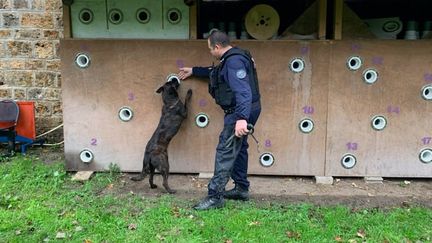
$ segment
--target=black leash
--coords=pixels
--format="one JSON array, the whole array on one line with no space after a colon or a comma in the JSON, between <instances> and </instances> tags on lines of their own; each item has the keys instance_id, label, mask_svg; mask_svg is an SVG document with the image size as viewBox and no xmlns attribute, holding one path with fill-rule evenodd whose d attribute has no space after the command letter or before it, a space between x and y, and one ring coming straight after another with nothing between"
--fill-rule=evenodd
<instances>
[{"instance_id":1,"label":"black leash","mask_svg":"<svg viewBox=\"0 0 432 243\"><path fill-rule=\"evenodd\" d=\"M232 146L234 146L237 142L239 138L235 136L235 130L234 133L227 139L225 143L225 147L228 148ZM259 143L255 136L253 135L254 131L254 127L253 125L249 123L247 126L247 128L249 131L247 135L251 135L255 142L256 142L257 146L257 152L260 153L259 148ZM233 148L233 153L236 154L235 148L234 150Z\"/></svg>"}]
</instances>

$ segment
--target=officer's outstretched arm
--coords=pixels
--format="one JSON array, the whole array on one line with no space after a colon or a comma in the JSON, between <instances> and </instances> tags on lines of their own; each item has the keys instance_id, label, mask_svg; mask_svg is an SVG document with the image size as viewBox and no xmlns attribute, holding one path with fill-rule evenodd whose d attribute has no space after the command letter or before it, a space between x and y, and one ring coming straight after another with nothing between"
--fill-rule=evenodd
<instances>
[{"instance_id":1,"label":"officer's outstretched arm","mask_svg":"<svg viewBox=\"0 0 432 243\"><path fill-rule=\"evenodd\" d=\"M205 78L209 78L210 73L213 67L211 66L209 67L184 67L179 69L179 74L178 74L181 80L187 79L188 77L193 76Z\"/></svg>"},{"instance_id":2,"label":"officer's outstretched arm","mask_svg":"<svg viewBox=\"0 0 432 243\"><path fill-rule=\"evenodd\" d=\"M184 68L180 68L179 71L178 75L181 80L184 80L191 76L192 76L192 68L190 67L182 67Z\"/></svg>"}]
</instances>

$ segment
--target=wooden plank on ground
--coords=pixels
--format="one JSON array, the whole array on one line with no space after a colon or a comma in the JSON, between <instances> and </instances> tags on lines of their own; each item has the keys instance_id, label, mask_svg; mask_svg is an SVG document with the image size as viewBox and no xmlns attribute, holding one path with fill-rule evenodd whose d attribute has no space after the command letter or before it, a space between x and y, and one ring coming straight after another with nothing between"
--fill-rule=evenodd
<instances>
[{"instance_id":1,"label":"wooden plank on ground","mask_svg":"<svg viewBox=\"0 0 432 243\"><path fill-rule=\"evenodd\" d=\"M92 175L95 172L93 171L79 171L72 177L72 181L85 181L89 180Z\"/></svg>"}]
</instances>

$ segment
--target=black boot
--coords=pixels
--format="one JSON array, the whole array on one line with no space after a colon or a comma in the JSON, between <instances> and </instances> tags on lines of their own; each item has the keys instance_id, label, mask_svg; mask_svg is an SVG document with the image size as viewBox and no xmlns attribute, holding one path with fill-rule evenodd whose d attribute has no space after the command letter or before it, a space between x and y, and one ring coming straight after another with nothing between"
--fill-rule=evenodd
<instances>
[{"instance_id":1,"label":"black boot","mask_svg":"<svg viewBox=\"0 0 432 243\"><path fill-rule=\"evenodd\" d=\"M248 201L249 199L249 194L247 189L242 189L241 187L237 186L235 186L232 190L226 191L225 190L224 197L224 198L228 199L237 200Z\"/></svg>"},{"instance_id":2,"label":"black boot","mask_svg":"<svg viewBox=\"0 0 432 243\"><path fill-rule=\"evenodd\" d=\"M206 210L216 208L220 208L224 206L224 201L223 197L218 198L216 197L206 197L193 207L196 210Z\"/></svg>"}]
</instances>

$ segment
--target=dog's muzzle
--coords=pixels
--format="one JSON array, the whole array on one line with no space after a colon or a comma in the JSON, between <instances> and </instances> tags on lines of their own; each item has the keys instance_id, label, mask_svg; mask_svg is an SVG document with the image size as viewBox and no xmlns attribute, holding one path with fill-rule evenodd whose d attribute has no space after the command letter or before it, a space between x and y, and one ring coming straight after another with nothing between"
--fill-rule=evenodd
<instances>
[{"instance_id":1,"label":"dog's muzzle","mask_svg":"<svg viewBox=\"0 0 432 243\"><path fill-rule=\"evenodd\" d=\"M169 82L175 82L177 86L179 86L181 81L180 82L180 78L175 74L169 74L166 79L167 84Z\"/></svg>"}]
</instances>

